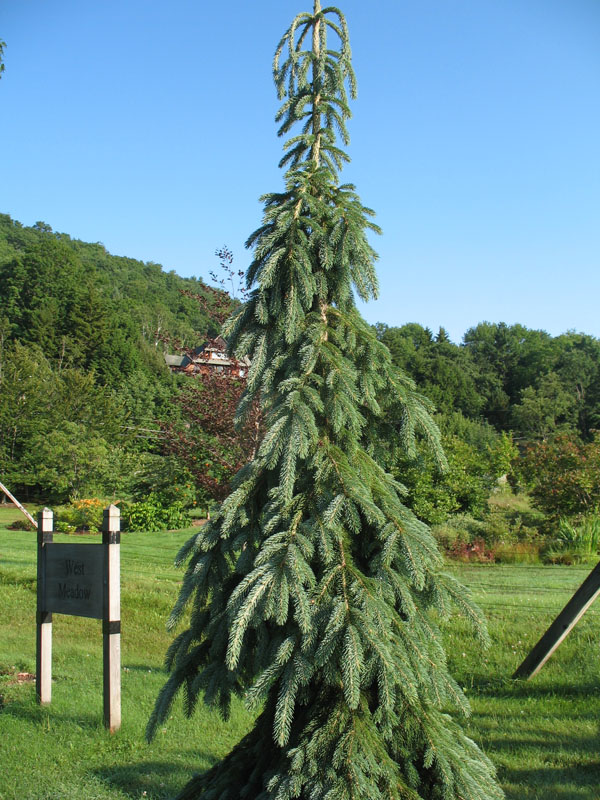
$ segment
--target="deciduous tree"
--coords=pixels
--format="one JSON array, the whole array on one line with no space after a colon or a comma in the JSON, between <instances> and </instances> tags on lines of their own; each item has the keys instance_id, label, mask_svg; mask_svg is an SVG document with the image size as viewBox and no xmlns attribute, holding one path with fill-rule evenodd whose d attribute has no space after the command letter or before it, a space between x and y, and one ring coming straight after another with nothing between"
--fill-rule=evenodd
<instances>
[{"instance_id":1,"label":"deciduous tree","mask_svg":"<svg viewBox=\"0 0 600 800\"><path fill-rule=\"evenodd\" d=\"M562 434L551 439L530 445L516 465L517 474L524 483L538 507L555 520L560 517L580 515L592 512L598 512L600 508L600 437L596 436L591 442L583 443L574 436Z\"/></svg>"},{"instance_id":2,"label":"deciduous tree","mask_svg":"<svg viewBox=\"0 0 600 800\"><path fill-rule=\"evenodd\" d=\"M193 383L184 387L174 401L180 409L181 418L176 422L160 422L164 437L163 450L167 455L174 456L180 464L185 465L201 494L217 501L223 500L230 492L230 483L241 467L255 456L260 428L260 416L257 404L242 425L236 430L234 423L235 413L245 387L246 379L212 371L199 377Z\"/></svg>"}]
</instances>

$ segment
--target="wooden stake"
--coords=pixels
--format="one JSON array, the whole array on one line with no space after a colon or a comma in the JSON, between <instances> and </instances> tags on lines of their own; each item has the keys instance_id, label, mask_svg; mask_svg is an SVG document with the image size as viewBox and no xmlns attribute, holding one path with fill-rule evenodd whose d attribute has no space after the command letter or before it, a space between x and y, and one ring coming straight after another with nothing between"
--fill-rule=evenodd
<instances>
[{"instance_id":1,"label":"wooden stake","mask_svg":"<svg viewBox=\"0 0 600 800\"><path fill-rule=\"evenodd\" d=\"M46 545L53 542L53 512L46 508L38 514L37 593L37 608L36 657L36 694L39 702L44 705L51 703L52 659L52 613L46 610L46 593L45 589L46 577L45 561L46 553Z\"/></svg>"},{"instance_id":2,"label":"wooden stake","mask_svg":"<svg viewBox=\"0 0 600 800\"><path fill-rule=\"evenodd\" d=\"M105 548L104 571L103 651L103 691L104 725L113 733L121 727L121 678L120 635L120 511L117 506L112 505L103 511L103 544Z\"/></svg>"},{"instance_id":3,"label":"wooden stake","mask_svg":"<svg viewBox=\"0 0 600 800\"><path fill-rule=\"evenodd\" d=\"M515 672L512 678L531 678L540 671L542 667L588 609L600 593L600 562L583 583Z\"/></svg>"},{"instance_id":4,"label":"wooden stake","mask_svg":"<svg viewBox=\"0 0 600 800\"><path fill-rule=\"evenodd\" d=\"M37 529L38 524L32 516L16 499L4 485L0 481L0 489L27 518Z\"/></svg>"}]
</instances>

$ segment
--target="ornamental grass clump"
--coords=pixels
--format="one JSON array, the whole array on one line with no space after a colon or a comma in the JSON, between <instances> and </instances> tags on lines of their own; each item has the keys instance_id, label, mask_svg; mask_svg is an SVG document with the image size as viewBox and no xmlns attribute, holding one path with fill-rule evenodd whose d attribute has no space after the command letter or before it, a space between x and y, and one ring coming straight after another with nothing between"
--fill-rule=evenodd
<instances>
[{"instance_id":1,"label":"ornamental grass clump","mask_svg":"<svg viewBox=\"0 0 600 800\"><path fill-rule=\"evenodd\" d=\"M188 567L170 623L174 626L188 607L189 625L174 639L166 658L171 674L158 698L147 730L150 738L166 718L180 688L190 715L199 699L228 716L233 695L239 696L259 712L253 728L219 764L191 780L178 797L208 800L399 800L405 798L489 800L502 797L491 763L449 714L466 715L469 704L448 672L437 621L456 605L485 642L484 622L460 585L440 571L443 562L431 533L403 504L403 486L388 471L400 450L414 452L415 435L425 436L440 459L444 459L428 405L409 379L393 368L390 355L355 309L354 293L365 300L376 295L375 254L366 235L377 228L351 185L339 183L339 171L346 160L348 101L356 94L346 23L341 11L314 3L314 12L297 15L278 45L273 66L281 105L277 117L280 135L290 135L284 146L285 189L264 196L263 225L247 240L255 255L247 273L248 300L225 326L231 352L250 356L252 365L237 415L241 424L257 399L264 415L264 436L254 458L236 474L231 491L214 516L182 549L177 560Z\"/></svg>"}]
</instances>

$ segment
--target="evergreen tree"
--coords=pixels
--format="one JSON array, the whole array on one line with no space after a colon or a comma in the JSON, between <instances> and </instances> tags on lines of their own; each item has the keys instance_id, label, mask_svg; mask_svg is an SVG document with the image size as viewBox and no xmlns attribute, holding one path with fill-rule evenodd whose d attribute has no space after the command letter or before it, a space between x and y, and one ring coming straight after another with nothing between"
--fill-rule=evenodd
<instances>
[{"instance_id":1,"label":"evergreen tree","mask_svg":"<svg viewBox=\"0 0 600 800\"><path fill-rule=\"evenodd\" d=\"M187 712L191 713L199 696L227 716L233 694L262 710L251 732L219 764L190 782L179 798L278 800L375 800L407 798L501 798L490 763L447 713L452 708L466 713L468 703L448 673L433 610L444 616L455 602L485 639L482 621L461 587L439 572L442 562L430 532L402 503L403 487L388 473L397 443L411 450L419 430L439 452L439 437L426 404L409 380L395 372L389 353L355 309L353 291L365 299L376 294L375 255L365 234L376 228L351 185L339 185L338 172L347 156L336 142L347 143L348 95L356 93L345 19L335 7L322 10L315 0L314 12L297 15L276 49L274 73L280 99L280 135L301 128L285 145L285 191L264 196L264 224L247 240L255 255L247 274L248 300L225 328L234 353L251 355L252 365L238 413L241 420L258 397L265 417L265 434L255 459L241 469L217 515L184 546L177 559L189 564L170 623L175 624L186 606L191 606L190 626L176 637L166 656L171 675L158 698L148 729L149 737L166 717L177 690L183 687ZM336 51L327 42L328 34L340 40ZM386 397L385 417L377 397Z\"/></svg>"}]
</instances>

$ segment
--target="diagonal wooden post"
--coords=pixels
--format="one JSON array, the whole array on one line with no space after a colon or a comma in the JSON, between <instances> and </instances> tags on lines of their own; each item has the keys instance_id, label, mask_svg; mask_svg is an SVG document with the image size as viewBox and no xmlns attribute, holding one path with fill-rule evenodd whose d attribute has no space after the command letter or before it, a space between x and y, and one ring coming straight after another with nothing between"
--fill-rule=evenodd
<instances>
[{"instance_id":1,"label":"diagonal wooden post","mask_svg":"<svg viewBox=\"0 0 600 800\"><path fill-rule=\"evenodd\" d=\"M38 513L37 528L38 533L37 564L36 663L36 693L38 701L43 705L51 703L52 658L52 611L47 611L46 602L46 545L53 542L53 513L50 509L46 508Z\"/></svg>"},{"instance_id":2,"label":"diagonal wooden post","mask_svg":"<svg viewBox=\"0 0 600 800\"><path fill-rule=\"evenodd\" d=\"M120 609L120 511L117 506L111 505L103 511L102 540L105 549L104 564L103 653L103 691L104 725L113 733L121 727Z\"/></svg>"},{"instance_id":3,"label":"diagonal wooden post","mask_svg":"<svg viewBox=\"0 0 600 800\"><path fill-rule=\"evenodd\" d=\"M512 678L522 678L529 679L539 672L543 666L591 605L600 593L600 561L541 638L514 673Z\"/></svg>"},{"instance_id":4,"label":"diagonal wooden post","mask_svg":"<svg viewBox=\"0 0 600 800\"><path fill-rule=\"evenodd\" d=\"M31 522L33 526L37 528L38 524L32 516L12 494L3 483L0 482L0 489L10 500L27 518Z\"/></svg>"}]
</instances>

